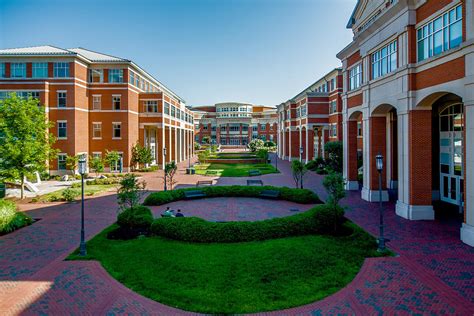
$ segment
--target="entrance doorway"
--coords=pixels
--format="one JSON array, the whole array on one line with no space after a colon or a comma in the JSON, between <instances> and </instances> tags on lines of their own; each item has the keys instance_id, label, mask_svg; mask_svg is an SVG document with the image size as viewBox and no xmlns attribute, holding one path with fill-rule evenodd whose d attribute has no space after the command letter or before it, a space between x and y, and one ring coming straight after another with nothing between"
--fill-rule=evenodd
<instances>
[{"instance_id":1,"label":"entrance doorway","mask_svg":"<svg viewBox=\"0 0 474 316\"><path fill-rule=\"evenodd\" d=\"M439 120L440 154L439 158L440 163L439 167L440 183L440 200L457 205L462 205L463 201L464 183L463 156L464 138L463 140L464 124L463 103L455 103L441 108L439 114Z\"/></svg>"}]
</instances>

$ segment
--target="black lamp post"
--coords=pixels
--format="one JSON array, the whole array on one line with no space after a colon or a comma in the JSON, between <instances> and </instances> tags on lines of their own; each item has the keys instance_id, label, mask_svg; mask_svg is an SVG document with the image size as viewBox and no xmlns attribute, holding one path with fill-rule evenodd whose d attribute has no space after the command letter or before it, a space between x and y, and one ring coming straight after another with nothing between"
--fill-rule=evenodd
<instances>
[{"instance_id":1,"label":"black lamp post","mask_svg":"<svg viewBox=\"0 0 474 316\"><path fill-rule=\"evenodd\" d=\"M275 161L275 168L278 172L278 142L276 145Z\"/></svg>"},{"instance_id":2,"label":"black lamp post","mask_svg":"<svg viewBox=\"0 0 474 316\"><path fill-rule=\"evenodd\" d=\"M188 145L188 169L192 168L191 167L191 145Z\"/></svg>"},{"instance_id":3,"label":"black lamp post","mask_svg":"<svg viewBox=\"0 0 474 316\"><path fill-rule=\"evenodd\" d=\"M300 162L302 162L303 148L304 147L300 147Z\"/></svg>"},{"instance_id":4,"label":"black lamp post","mask_svg":"<svg viewBox=\"0 0 474 316\"><path fill-rule=\"evenodd\" d=\"M167 150L165 146L163 149L163 170L165 174L164 175L164 191L167 191L166 170L165 172L166 164L166 158Z\"/></svg>"},{"instance_id":5,"label":"black lamp post","mask_svg":"<svg viewBox=\"0 0 474 316\"><path fill-rule=\"evenodd\" d=\"M85 236L84 227L84 176L86 172L86 159L85 155L81 155L81 156L78 163L78 169L79 173L81 176L81 226L80 247L80 255L82 256L86 256L87 252L86 251Z\"/></svg>"},{"instance_id":6,"label":"black lamp post","mask_svg":"<svg viewBox=\"0 0 474 316\"><path fill-rule=\"evenodd\" d=\"M384 228L383 210L382 203L382 181L383 161L383 157L380 153L375 157L376 161L376 168L379 174L379 207L380 223L379 225L380 233L378 245L378 251L380 252L384 252L386 248L385 247Z\"/></svg>"}]
</instances>

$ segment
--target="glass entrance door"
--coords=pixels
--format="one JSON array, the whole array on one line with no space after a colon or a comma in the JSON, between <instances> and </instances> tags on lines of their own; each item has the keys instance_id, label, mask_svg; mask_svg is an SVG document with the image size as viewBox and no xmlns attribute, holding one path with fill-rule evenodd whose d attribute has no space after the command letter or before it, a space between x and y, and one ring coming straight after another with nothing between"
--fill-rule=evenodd
<instances>
[{"instance_id":1,"label":"glass entrance door","mask_svg":"<svg viewBox=\"0 0 474 316\"><path fill-rule=\"evenodd\" d=\"M445 108L440 113L440 200L458 205L463 202L462 193L464 189L463 150L464 142L463 137L464 121L462 104L456 104Z\"/></svg>"}]
</instances>

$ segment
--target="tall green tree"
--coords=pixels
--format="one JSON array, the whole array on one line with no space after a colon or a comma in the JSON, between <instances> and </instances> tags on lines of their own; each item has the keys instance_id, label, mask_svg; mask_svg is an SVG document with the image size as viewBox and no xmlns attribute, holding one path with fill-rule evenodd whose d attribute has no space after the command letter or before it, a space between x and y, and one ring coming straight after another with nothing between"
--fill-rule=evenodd
<instances>
[{"instance_id":1,"label":"tall green tree","mask_svg":"<svg viewBox=\"0 0 474 316\"><path fill-rule=\"evenodd\" d=\"M79 156L71 156L67 155L66 158L66 167L71 171L71 175L74 176L75 174L75 170L77 169L79 161Z\"/></svg>"},{"instance_id":2,"label":"tall green tree","mask_svg":"<svg viewBox=\"0 0 474 316\"><path fill-rule=\"evenodd\" d=\"M11 93L10 97L0 102L0 173L3 177L20 180L21 186L21 198L24 199L24 182L25 176L30 175L36 171L41 172L47 170L48 161L54 158L57 153L52 147L56 139L49 131L54 123L48 121L44 107L39 105L39 101L33 98L25 99L20 98Z\"/></svg>"},{"instance_id":3,"label":"tall green tree","mask_svg":"<svg viewBox=\"0 0 474 316\"><path fill-rule=\"evenodd\" d=\"M131 162L133 166L139 165L138 166L138 167L141 165L146 166L144 165L150 164L153 162L154 158L152 154L151 148L148 148L143 146L139 143L137 142L132 148Z\"/></svg>"}]
</instances>

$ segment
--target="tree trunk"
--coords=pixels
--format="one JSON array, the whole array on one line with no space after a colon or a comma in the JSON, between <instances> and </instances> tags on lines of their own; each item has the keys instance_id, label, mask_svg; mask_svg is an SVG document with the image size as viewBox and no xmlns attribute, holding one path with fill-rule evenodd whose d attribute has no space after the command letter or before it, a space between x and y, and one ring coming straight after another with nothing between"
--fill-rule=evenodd
<instances>
[{"instance_id":1,"label":"tree trunk","mask_svg":"<svg viewBox=\"0 0 474 316\"><path fill-rule=\"evenodd\" d=\"M22 175L21 178L21 197L19 198L24 199L24 175Z\"/></svg>"}]
</instances>

